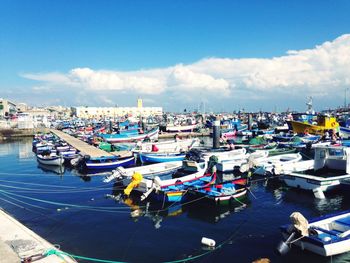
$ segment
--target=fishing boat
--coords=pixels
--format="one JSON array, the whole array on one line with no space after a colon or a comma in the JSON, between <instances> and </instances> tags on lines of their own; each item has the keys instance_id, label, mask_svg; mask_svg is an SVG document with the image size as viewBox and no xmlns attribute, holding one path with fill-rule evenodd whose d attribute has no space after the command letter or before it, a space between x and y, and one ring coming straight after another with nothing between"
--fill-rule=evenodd
<instances>
[{"instance_id":1,"label":"fishing boat","mask_svg":"<svg viewBox=\"0 0 350 263\"><path fill-rule=\"evenodd\" d=\"M294 121L290 121L292 128L295 133L308 134L314 134L323 135L325 131L333 129L338 129L339 127L339 123L337 122L335 117L322 116L318 116L317 120L317 124L311 124L307 122Z\"/></svg>"},{"instance_id":2,"label":"fishing boat","mask_svg":"<svg viewBox=\"0 0 350 263\"><path fill-rule=\"evenodd\" d=\"M49 153L47 154L38 154L36 155L37 159L38 162L45 165L61 165L64 163L64 159L63 156L59 155L57 155L54 153Z\"/></svg>"},{"instance_id":3,"label":"fishing boat","mask_svg":"<svg viewBox=\"0 0 350 263\"><path fill-rule=\"evenodd\" d=\"M227 149L223 148L215 149L207 149L203 148L205 149L200 149L202 152L203 156L205 160L209 160L210 157L214 155L218 157L218 161L221 162L222 160L226 160L237 159L237 157L241 157L245 156L246 152L247 152L245 148L235 149Z\"/></svg>"},{"instance_id":4,"label":"fishing boat","mask_svg":"<svg viewBox=\"0 0 350 263\"><path fill-rule=\"evenodd\" d=\"M123 134L100 134L100 135L106 142L113 143L130 142L141 141L147 138L151 140L154 140L158 138L159 130L159 128L155 128L146 133L138 134L131 134L127 133Z\"/></svg>"},{"instance_id":5,"label":"fishing boat","mask_svg":"<svg viewBox=\"0 0 350 263\"><path fill-rule=\"evenodd\" d=\"M312 169L304 170L294 171L287 165L282 168L284 176L281 178L286 184L288 186L307 190L311 190L315 193L316 197L324 198L323 192L328 191L340 186L342 181L350 178L350 149L342 146L315 146L314 163Z\"/></svg>"},{"instance_id":6,"label":"fishing boat","mask_svg":"<svg viewBox=\"0 0 350 263\"><path fill-rule=\"evenodd\" d=\"M193 139L189 139L177 140L178 139L159 142L145 142L141 143L139 142L133 150L133 152L163 152L161 153L168 152L180 152L187 151L194 147L199 145L200 141L197 137Z\"/></svg>"},{"instance_id":7,"label":"fishing boat","mask_svg":"<svg viewBox=\"0 0 350 263\"><path fill-rule=\"evenodd\" d=\"M90 158L89 156L85 156L79 166L81 170L111 170L116 168L120 166L126 167L134 164L135 163L135 159L133 156L131 157L106 156Z\"/></svg>"},{"instance_id":8,"label":"fishing boat","mask_svg":"<svg viewBox=\"0 0 350 263\"><path fill-rule=\"evenodd\" d=\"M244 167L245 170L246 168L246 166L244 165L248 164L248 159L245 155L243 156L238 156L235 158L228 160L222 160L215 166L217 166L217 170L221 172L229 172L233 171L236 167Z\"/></svg>"},{"instance_id":9,"label":"fishing boat","mask_svg":"<svg viewBox=\"0 0 350 263\"><path fill-rule=\"evenodd\" d=\"M186 154L184 153L156 153L150 152L152 153L139 152L138 155L142 163L159 163L164 162L181 161L185 159Z\"/></svg>"},{"instance_id":10,"label":"fishing boat","mask_svg":"<svg viewBox=\"0 0 350 263\"><path fill-rule=\"evenodd\" d=\"M248 184L247 186L248 179L241 178L230 181L217 184L212 184L202 187L197 187L192 189L190 193L197 197L202 198L201 197L209 199L213 201L217 204L221 204L228 203L232 201L236 202L240 202L239 199L243 197L247 194Z\"/></svg>"},{"instance_id":11,"label":"fishing boat","mask_svg":"<svg viewBox=\"0 0 350 263\"><path fill-rule=\"evenodd\" d=\"M174 125L168 124L166 127L166 131L169 132L191 132L196 129L198 125L197 124L185 125Z\"/></svg>"},{"instance_id":12,"label":"fishing boat","mask_svg":"<svg viewBox=\"0 0 350 263\"><path fill-rule=\"evenodd\" d=\"M275 167L279 168L289 164L298 162L302 160L302 157L300 153L290 153L292 154L287 154L277 155L265 158L259 158L254 161L255 171L254 169L254 174L261 175L265 175L268 173L272 174Z\"/></svg>"},{"instance_id":13,"label":"fishing boat","mask_svg":"<svg viewBox=\"0 0 350 263\"><path fill-rule=\"evenodd\" d=\"M133 190L143 193L141 198L142 200L146 198L151 195L156 199L161 201L168 202L182 201L183 197L186 192L185 188L179 188L180 185L191 182L206 177L211 177L212 173L206 173L208 166L206 161L202 159L200 153L196 152L192 153L190 152L187 157L189 159L183 160L181 168L174 173L163 175L158 175L144 176L138 173L134 173L130 183L124 191L128 195Z\"/></svg>"},{"instance_id":14,"label":"fishing boat","mask_svg":"<svg viewBox=\"0 0 350 263\"><path fill-rule=\"evenodd\" d=\"M350 251L350 211L338 212L313 219L308 222L300 212L294 212L290 217L293 224L287 224L280 227L281 232L284 240L279 244L278 251L282 254L288 253L290 245L291 244L295 245L301 248L325 257L332 256L348 252Z\"/></svg>"},{"instance_id":15,"label":"fishing boat","mask_svg":"<svg viewBox=\"0 0 350 263\"><path fill-rule=\"evenodd\" d=\"M136 172L137 172L143 175L141 176L148 177L155 176L155 175L159 176L173 173L175 172L182 167L182 161L176 161L172 162L169 162L159 163L142 166L126 168L122 167L118 167L114 170L113 170L112 174L106 177L103 181L104 182L109 182L115 179L115 180L120 181L122 182L124 186L127 186L131 181L132 175Z\"/></svg>"}]
</instances>

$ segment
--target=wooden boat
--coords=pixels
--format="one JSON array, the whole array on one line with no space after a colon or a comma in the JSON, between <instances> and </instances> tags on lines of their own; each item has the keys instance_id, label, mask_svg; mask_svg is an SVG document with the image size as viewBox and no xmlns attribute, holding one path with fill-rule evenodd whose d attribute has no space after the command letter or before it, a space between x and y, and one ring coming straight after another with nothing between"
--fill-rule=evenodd
<instances>
[{"instance_id":1,"label":"wooden boat","mask_svg":"<svg viewBox=\"0 0 350 263\"><path fill-rule=\"evenodd\" d=\"M150 194L156 199L161 201L168 202L181 201L185 192L185 189L179 189L178 186L184 183L188 183L205 177L211 177L211 174L206 173L207 169L207 162L203 161L198 162L190 160L183 160L181 168L176 171L177 172L171 174L161 175L142 176L133 189L134 190L143 193L142 199L147 198Z\"/></svg>"},{"instance_id":2,"label":"wooden boat","mask_svg":"<svg viewBox=\"0 0 350 263\"><path fill-rule=\"evenodd\" d=\"M157 163L164 162L181 161L185 159L186 154L184 153L149 153L139 152L138 155L142 163Z\"/></svg>"},{"instance_id":3,"label":"wooden boat","mask_svg":"<svg viewBox=\"0 0 350 263\"><path fill-rule=\"evenodd\" d=\"M116 168L120 166L126 167L134 164L135 162L135 158L133 157L125 157L121 158L117 156L101 156L103 157L91 158L84 158L82 165L81 164L80 169L85 170L111 170Z\"/></svg>"},{"instance_id":4,"label":"wooden boat","mask_svg":"<svg viewBox=\"0 0 350 263\"><path fill-rule=\"evenodd\" d=\"M38 154L36 155L37 159L38 162L45 165L62 165L64 163L64 159L63 156L54 154L55 153L52 153L48 154L44 154L46 155Z\"/></svg>"},{"instance_id":5,"label":"wooden boat","mask_svg":"<svg viewBox=\"0 0 350 263\"><path fill-rule=\"evenodd\" d=\"M169 132L191 132L195 129L197 128L197 124L185 125L172 125L168 124L166 127L166 131Z\"/></svg>"},{"instance_id":6,"label":"wooden boat","mask_svg":"<svg viewBox=\"0 0 350 263\"><path fill-rule=\"evenodd\" d=\"M303 159L300 153L290 153L292 154L287 154L277 155L265 158L260 158L255 160L254 163L255 169L253 174L264 175L268 173L272 174L275 167L279 168L289 164L298 162Z\"/></svg>"},{"instance_id":7,"label":"wooden boat","mask_svg":"<svg viewBox=\"0 0 350 263\"><path fill-rule=\"evenodd\" d=\"M285 175L281 178L288 186L313 191L317 197L322 198L323 192L328 191L340 186L343 180L350 178L350 165L349 161L350 153L350 148L339 146L315 146L314 164L312 168L307 170L292 171L289 164L282 168L282 174Z\"/></svg>"},{"instance_id":8,"label":"wooden boat","mask_svg":"<svg viewBox=\"0 0 350 263\"><path fill-rule=\"evenodd\" d=\"M133 152L163 152L161 153L170 152L180 152L187 151L194 147L199 145L200 142L198 138L193 138L195 139L174 140L158 142L151 142L137 143L140 145L136 145L136 146L133 150Z\"/></svg>"},{"instance_id":9,"label":"wooden boat","mask_svg":"<svg viewBox=\"0 0 350 263\"><path fill-rule=\"evenodd\" d=\"M109 182L115 179L117 180L121 180L124 186L127 186L131 181L132 175L136 172L140 173L143 177L147 177L148 178L156 175L159 176L173 173L182 167L182 161L176 161L172 162L169 162L159 163L148 165L128 168L118 167L114 170L113 170L112 174L106 177L103 181L105 182Z\"/></svg>"},{"instance_id":10,"label":"wooden boat","mask_svg":"<svg viewBox=\"0 0 350 263\"><path fill-rule=\"evenodd\" d=\"M332 256L348 252L350 251L350 210L347 211L339 212L313 219L308 222L300 213L296 212L291 215L292 224L284 225L280 227L283 236L284 242L281 243L278 250L283 253L288 252L288 246L291 244L295 245L301 248L322 256Z\"/></svg>"},{"instance_id":11,"label":"wooden boat","mask_svg":"<svg viewBox=\"0 0 350 263\"><path fill-rule=\"evenodd\" d=\"M224 182L220 184L216 184L208 185L204 187L198 187L191 190L191 193L198 197L202 197L207 198L213 201L218 204L228 203L231 201L235 201L239 202L239 199L247 194L247 179L240 178L232 181Z\"/></svg>"},{"instance_id":12,"label":"wooden boat","mask_svg":"<svg viewBox=\"0 0 350 263\"><path fill-rule=\"evenodd\" d=\"M294 121L290 121L290 123L294 132L297 133L316 134L323 135L326 130L337 129L339 128L339 123L337 122L335 117L319 116L318 115L317 124L317 125L312 124L305 122Z\"/></svg>"},{"instance_id":13,"label":"wooden boat","mask_svg":"<svg viewBox=\"0 0 350 263\"><path fill-rule=\"evenodd\" d=\"M247 152L245 148L237 149L230 149L220 148L218 149L201 149L202 153L205 160L209 160L209 158L213 155L214 155L218 157L218 161L220 162L223 160L229 160L244 156L246 153Z\"/></svg>"},{"instance_id":14,"label":"wooden boat","mask_svg":"<svg viewBox=\"0 0 350 263\"><path fill-rule=\"evenodd\" d=\"M159 130L159 128L156 128L146 133L140 134L134 135L136 134L127 134L129 133L123 134L100 134L101 137L106 141L112 143L117 143L124 142L122 143L128 142L132 142L144 140L145 138L149 138L150 140L154 140L158 138Z\"/></svg>"}]
</instances>

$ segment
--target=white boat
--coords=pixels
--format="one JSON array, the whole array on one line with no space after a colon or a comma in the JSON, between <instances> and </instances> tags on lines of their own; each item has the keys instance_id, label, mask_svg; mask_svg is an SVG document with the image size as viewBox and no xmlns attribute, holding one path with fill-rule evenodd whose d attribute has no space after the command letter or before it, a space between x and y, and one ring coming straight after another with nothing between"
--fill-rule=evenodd
<instances>
[{"instance_id":1,"label":"white boat","mask_svg":"<svg viewBox=\"0 0 350 263\"><path fill-rule=\"evenodd\" d=\"M340 186L342 181L350 178L350 148L339 146L319 146L315 148L314 164L312 169L303 170L299 168L296 172L288 168L288 166L284 168L282 180L286 183L287 186L313 191L317 197L324 199L323 192L334 189L336 187Z\"/></svg>"},{"instance_id":2,"label":"white boat","mask_svg":"<svg viewBox=\"0 0 350 263\"><path fill-rule=\"evenodd\" d=\"M239 154L231 156L231 159L219 161L216 166L218 171L223 172L230 172L234 170L238 167L239 167L241 172L243 172L248 171L251 165L258 160L265 158L270 154L267 150L259 150L249 154L243 154L244 151L242 151L242 154Z\"/></svg>"},{"instance_id":3,"label":"white boat","mask_svg":"<svg viewBox=\"0 0 350 263\"><path fill-rule=\"evenodd\" d=\"M210 157L214 155L218 157L218 162L220 162L226 160L231 160L236 159L242 157L246 155L246 150L245 148L229 150L223 149L219 148L221 149L215 150L214 149L208 150L204 150L202 151L204 159L207 161L208 161Z\"/></svg>"},{"instance_id":4,"label":"white boat","mask_svg":"<svg viewBox=\"0 0 350 263\"><path fill-rule=\"evenodd\" d=\"M254 165L257 168L254 170L254 174L260 175L264 175L268 173L272 174L274 173L274 169L277 168L281 169L284 165L287 165L298 162L302 160L302 156L298 153L294 153L290 154L285 154L279 155L263 158L259 158L255 160Z\"/></svg>"},{"instance_id":5,"label":"white boat","mask_svg":"<svg viewBox=\"0 0 350 263\"><path fill-rule=\"evenodd\" d=\"M63 156L59 155L57 155L52 153L48 155L45 155L37 154L37 159L39 163L46 165L62 165L64 163L64 159Z\"/></svg>"},{"instance_id":6,"label":"white boat","mask_svg":"<svg viewBox=\"0 0 350 263\"><path fill-rule=\"evenodd\" d=\"M193 139L173 140L168 141L156 142L138 143L138 144L133 151L134 152L164 152L162 153L171 152L171 153L178 152L182 152L187 151L196 146L199 146L200 141L197 137Z\"/></svg>"},{"instance_id":7,"label":"white boat","mask_svg":"<svg viewBox=\"0 0 350 263\"><path fill-rule=\"evenodd\" d=\"M157 175L158 176L164 174L169 174L173 172L174 172L182 167L182 161L176 161L172 162L158 163L149 165L127 168L119 167L114 170L113 170L112 174L104 178L103 182L107 183L115 179L117 180L121 180L124 186L127 186L131 181L132 175L136 172L140 173L141 175L145 177L149 177Z\"/></svg>"},{"instance_id":8,"label":"white boat","mask_svg":"<svg viewBox=\"0 0 350 263\"><path fill-rule=\"evenodd\" d=\"M174 186L180 183L190 182L198 179L204 177L207 169L207 162L203 161L204 162L197 162L189 160L183 160L180 169L178 169L176 173L172 174L159 176L159 175L142 176L142 179L138 185L132 190L135 190L145 194L147 197L153 190L157 191L161 191L162 189L170 186Z\"/></svg>"},{"instance_id":9,"label":"white boat","mask_svg":"<svg viewBox=\"0 0 350 263\"><path fill-rule=\"evenodd\" d=\"M197 124L185 125L172 125L168 124L166 127L166 131L169 132L191 132L195 129L196 129L198 125Z\"/></svg>"},{"instance_id":10,"label":"white boat","mask_svg":"<svg viewBox=\"0 0 350 263\"><path fill-rule=\"evenodd\" d=\"M290 244L294 244L304 250L307 250L322 256L332 256L348 252L350 251L350 211L344 211L314 219L309 222L298 212L293 213L291 216L292 225L288 224L280 227L283 237L285 241L280 243L278 250L283 254L287 252Z\"/></svg>"},{"instance_id":11,"label":"white boat","mask_svg":"<svg viewBox=\"0 0 350 263\"><path fill-rule=\"evenodd\" d=\"M241 167L245 165L248 165L248 160L246 155L242 155L244 156L237 156L237 157L230 160L223 160L217 163L216 166L218 171L223 172L228 172L232 171L237 167ZM248 169L248 166L247 167Z\"/></svg>"}]
</instances>

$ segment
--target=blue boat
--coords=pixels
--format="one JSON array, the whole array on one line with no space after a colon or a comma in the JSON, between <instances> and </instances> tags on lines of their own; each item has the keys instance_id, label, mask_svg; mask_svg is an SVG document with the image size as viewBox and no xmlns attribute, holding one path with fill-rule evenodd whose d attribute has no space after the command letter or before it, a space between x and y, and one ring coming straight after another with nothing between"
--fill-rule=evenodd
<instances>
[{"instance_id":1,"label":"blue boat","mask_svg":"<svg viewBox=\"0 0 350 263\"><path fill-rule=\"evenodd\" d=\"M131 133L111 134L102 134L98 135L100 136L106 141L110 143L117 143L124 142L122 143L129 142L133 142L143 140L146 138L153 139L157 139L158 137L159 130L160 129L156 128L146 133L139 134Z\"/></svg>"},{"instance_id":2,"label":"blue boat","mask_svg":"<svg viewBox=\"0 0 350 263\"><path fill-rule=\"evenodd\" d=\"M350 251L350 210L346 211L340 212L313 219L308 222L299 212L292 213L290 217L292 224L284 225L280 227L284 241L281 242L278 247L278 251L282 254L287 253L291 244L301 247L303 250L307 250L322 256L332 256Z\"/></svg>"},{"instance_id":3,"label":"blue boat","mask_svg":"<svg viewBox=\"0 0 350 263\"><path fill-rule=\"evenodd\" d=\"M141 152L138 154L141 162L144 163L157 163L164 162L177 161L181 161L185 159L186 155L185 153L145 153Z\"/></svg>"},{"instance_id":4,"label":"blue boat","mask_svg":"<svg viewBox=\"0 0 350 263\"><path fill-rule=\"evenodd\" d=\"M121 158L116 156L101 156L103 157L91 158L84 158L84 161L81 167L81 169L86 170L84 169L91 170L112 170L120 166L126 167L134 164L135 162L135 158L133 157L125 157Z\"/></svg>"}]
</instances>

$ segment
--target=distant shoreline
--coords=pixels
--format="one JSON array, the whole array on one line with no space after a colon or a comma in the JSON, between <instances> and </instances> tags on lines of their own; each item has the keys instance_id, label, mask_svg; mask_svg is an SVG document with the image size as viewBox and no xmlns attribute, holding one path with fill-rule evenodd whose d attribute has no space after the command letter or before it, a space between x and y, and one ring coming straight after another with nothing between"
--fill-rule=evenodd
<instances>
[{"instance_id":1,"label":"distant shoreline","mask_svg":"<svg viewBox=\"0 0 350 263\"><path fill-rule=\"evenodd\" d=\"M38 128L28 129L8 128L4 128L0 129L0 141L9 139L25 137L33 137L35 134L40 133L45 133L50 132L50 128ZM161 133L159 134L159 138L174 138L175 134L177 134L181 137L185 138L190 137L203 137L210 136L210 131L205 131L207 132L199 132L167 133Z\"/></svg>"},{"instance_id":2,"label":"distant shoreline","mask_svg":"<svg viewBox=\"0 0 350 263\"><path fill-rule=\"evenodd\" d=\"M4 128L0 129L0 140L5 140L14 138L29 137L33 137L35 134L40 132L45 133L50 131L50 129L46 128L39 128L27 129L9 128Z\"/></svg>"}]
</instances>

